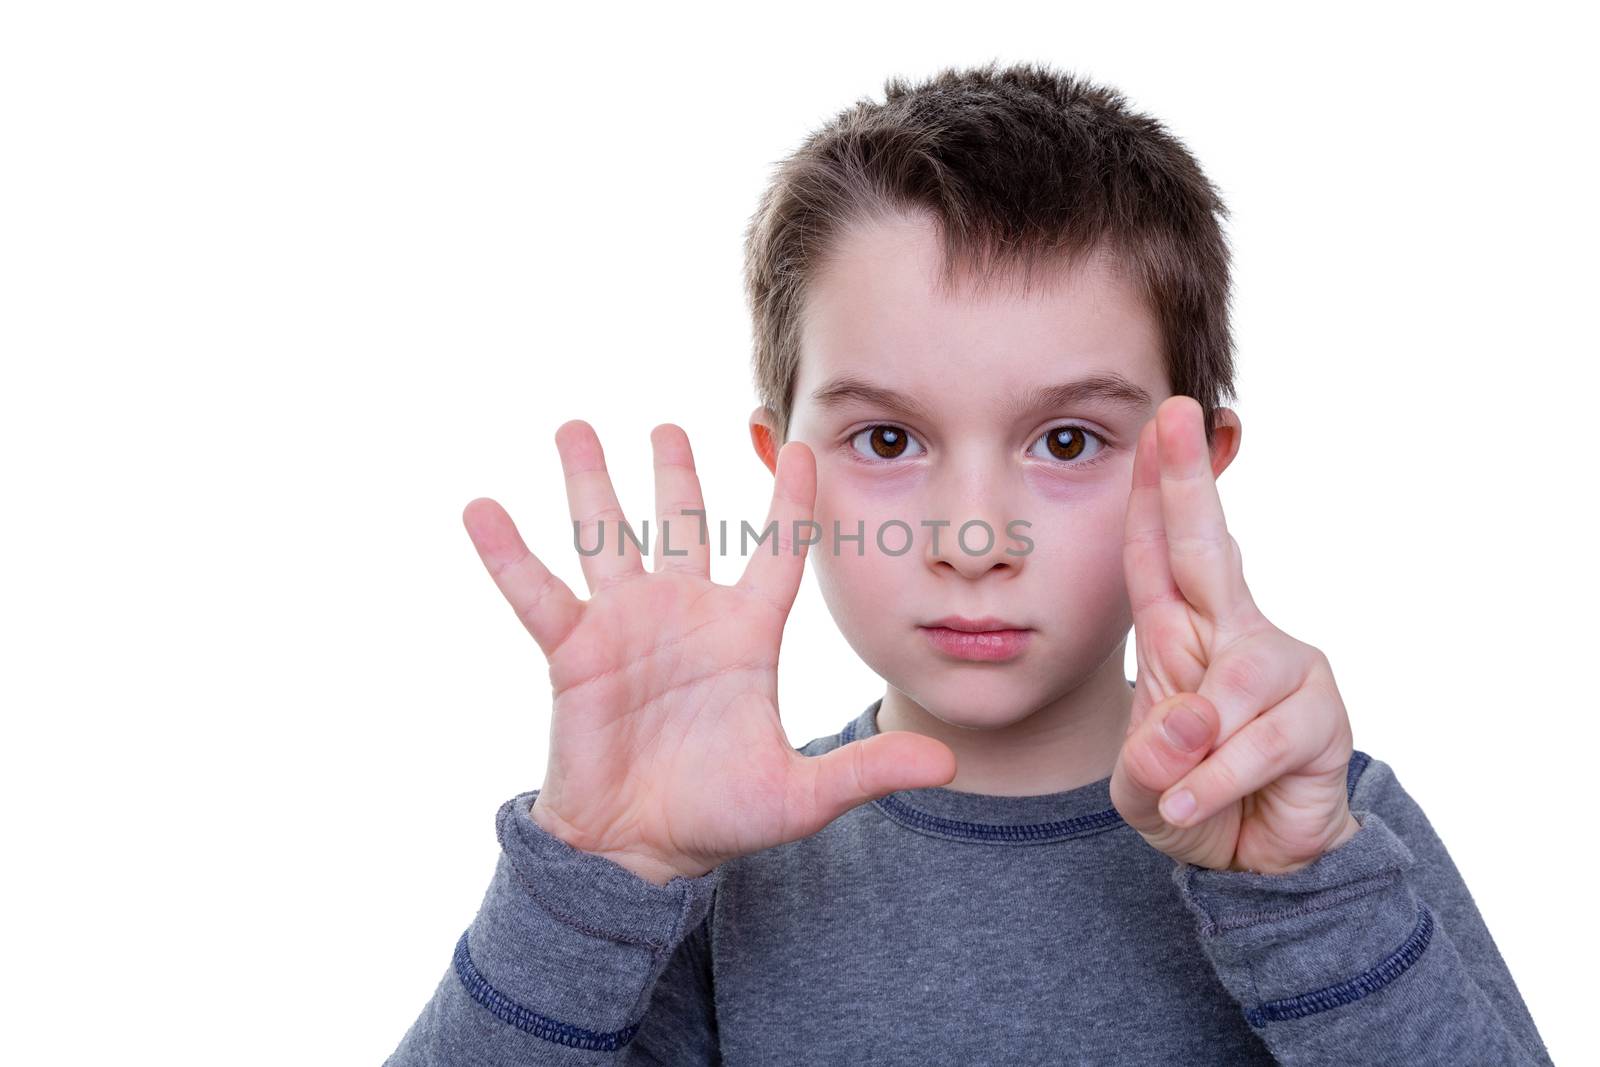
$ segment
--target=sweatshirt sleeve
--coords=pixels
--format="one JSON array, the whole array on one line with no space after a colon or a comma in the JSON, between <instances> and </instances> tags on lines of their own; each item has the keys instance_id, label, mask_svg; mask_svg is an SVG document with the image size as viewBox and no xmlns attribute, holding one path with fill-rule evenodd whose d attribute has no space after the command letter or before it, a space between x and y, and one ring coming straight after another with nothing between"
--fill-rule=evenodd
<instances>
[{"instance_id":1,"label":"sweatshirt sleeve","mask_svg":"<svg viewBox=\"0 0 1600 1067\"><path fill-rule=\"evenodd\" d=\"M1350 766L1351 809L1361 828L1348 841L1299 870L1280 875L1219 871L1179 863L1173 873L1183 899L1198 920L1200 944L1225 987L1242 1005L1245 1017L1279 1062L1289 1064L1524 1065L1551 1062L1528 1010L1461 876L1428 820L1386 764L1357 751Z\"/></svg>"},{"instance_id":2,"label":"sweatshirt sleeve","mask_svg":"<svg viewBox=\"0 0 1600 1067\"><path fill-rule=\"evenodd\" d=\"M502 849L482 906L454 947L453 959L434 993L386 1063L386 1067L488 1067L492 1065L709 1064L720 1063L711 993L708 917L723 866L695 879L678 877L659 887L604 857L573 848L535 823L528 812L539 790L517 795L500 807L495 824Z\"/></svg>"}]
</instances>

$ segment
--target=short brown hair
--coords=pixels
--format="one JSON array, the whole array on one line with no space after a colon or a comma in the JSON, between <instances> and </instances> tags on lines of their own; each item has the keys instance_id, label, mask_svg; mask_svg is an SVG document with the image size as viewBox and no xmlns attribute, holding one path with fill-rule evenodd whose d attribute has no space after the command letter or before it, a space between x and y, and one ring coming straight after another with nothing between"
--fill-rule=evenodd
<instances>
[{"instance_id":1,"label":"short brown hair","mask_svg":"<svg viewBox=\"0 0 1600 1067\"><path fill-rule=\"evenodd\" d=\"M745 233L745 289L752 316L754 381L761 401L777 415L779 441L787 441L808 287L843 234L858 223L895 212L932 215L942 237L946 289L965 271L983 284L996 275L1029 279L1037 265L1067 266L1104 252L1137 287L1160 327L1170 388L1200 402L1209 444L1219 403L1234 399L1229 251L1220 221L1228 209L1187 148L1155 119L1131 111L1120 92L1037 63L1000 67L992 61L969 69L946 68L916 85L894 75L885 82L885 102L862 99L810 135L779 167Z\"/></svg>"}]
</instances>

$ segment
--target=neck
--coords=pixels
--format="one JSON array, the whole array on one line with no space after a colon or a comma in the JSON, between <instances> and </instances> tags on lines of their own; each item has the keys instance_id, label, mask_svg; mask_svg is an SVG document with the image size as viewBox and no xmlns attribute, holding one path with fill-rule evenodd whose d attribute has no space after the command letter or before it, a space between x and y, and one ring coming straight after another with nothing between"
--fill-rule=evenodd
<instances>
[{"instance_id":1,"label":"neck","mask_svg":"<svg viewBox=\"0 0 1600 1067\"><path fill-rule=\"evenodd\" d=\"M1033 795L1066 791L1110 776L1130 720L1133 691L1123 673L1123 645L1092 675L1048 703L1006 718L1001 725L977 727L955 725L941 719L894 686L888 687L877 714L877 731L905 730L935 738L950 747L956 756L957 776L944 787L956 791L997 795Z\"/></svg>"}]
</instances>

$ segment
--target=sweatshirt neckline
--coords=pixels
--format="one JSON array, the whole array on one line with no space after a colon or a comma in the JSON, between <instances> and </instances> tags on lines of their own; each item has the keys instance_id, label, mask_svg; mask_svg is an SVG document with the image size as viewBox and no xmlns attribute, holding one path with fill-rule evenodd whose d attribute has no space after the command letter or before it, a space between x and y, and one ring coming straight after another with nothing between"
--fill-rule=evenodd
<instances>
[{"instance_id":1,"label":"sweatshirt neckline","mask_svg":"<svg viewBox=\"0 0 1600 1067\"><path fill-rule=\"evenodd\" d=\"M950 840L997 845L1023 845L1047 843L1098 834L1126 825L1110 799L1110 776L1072 789L1046 794L1011 796L968 792L939 787L897 791L875 800L872 805L886 817L917 832ZM840 745L875 736L880 696L840 732Z\"/></svg>"}]
</instances>

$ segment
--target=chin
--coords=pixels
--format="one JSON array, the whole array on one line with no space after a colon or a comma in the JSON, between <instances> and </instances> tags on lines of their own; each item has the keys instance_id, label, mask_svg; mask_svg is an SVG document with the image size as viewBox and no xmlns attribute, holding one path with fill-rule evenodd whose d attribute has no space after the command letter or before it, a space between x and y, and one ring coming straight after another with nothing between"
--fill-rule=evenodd
<instances>
[{"instance_id":1,"label":"chin","mask_svg":"<svg viewBox=\"0 0 1600 1067\"><path fill-rule=\"evenodd\" d=\"M952 726L982 730L1008 727L1027 718L1048 703L1032 680L1019 677L1005 678L1001 671L969 669L949 677L937 678L924 675L896 687L930 715Z\"/></svg>"},{"instance_id":2,"label":"chin","mask_svg":"<svg viewBox=\"0 0 1600 1067\"><path fill-rule=\"evenodd\" d=\"M948 725L959 728L979 731L1004 729L1025 720L1039 709L1031 706L1023 709L1015 707L993 710L983 709L976 711L969 708L957 709L945 714L939 714L923 705L936 718Z\"/></svg>"}]
</instances>

